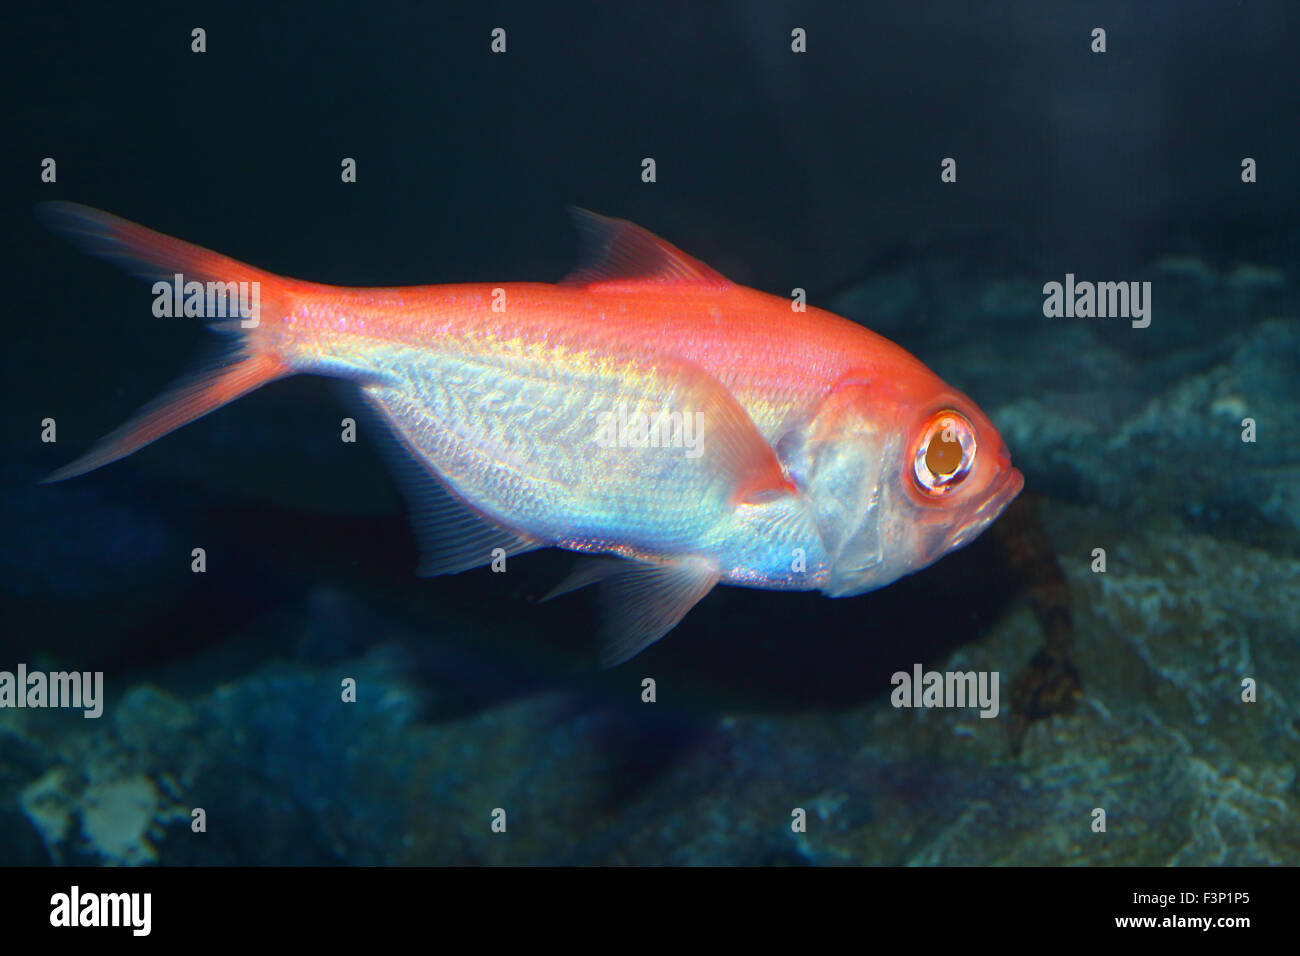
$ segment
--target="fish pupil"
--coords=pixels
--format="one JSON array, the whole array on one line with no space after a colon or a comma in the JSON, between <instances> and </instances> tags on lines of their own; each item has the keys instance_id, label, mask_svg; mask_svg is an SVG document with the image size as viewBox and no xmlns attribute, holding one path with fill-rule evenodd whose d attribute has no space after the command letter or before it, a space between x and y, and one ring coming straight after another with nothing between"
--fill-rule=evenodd
<instances>
[{"instance_id":1,"label":"fish pupil","mask_svg":"<svg viewBox=\"0 0 1300 956\"><path fill-rule=\"evenodd\" d=\"M932 473L939 476L948 476L955 472L960 465L962 458L962 448L959 442L945 440L943 433L938 433L933 437L928 446L926 456L926 464Z\"/></svg>"}]
</instances>

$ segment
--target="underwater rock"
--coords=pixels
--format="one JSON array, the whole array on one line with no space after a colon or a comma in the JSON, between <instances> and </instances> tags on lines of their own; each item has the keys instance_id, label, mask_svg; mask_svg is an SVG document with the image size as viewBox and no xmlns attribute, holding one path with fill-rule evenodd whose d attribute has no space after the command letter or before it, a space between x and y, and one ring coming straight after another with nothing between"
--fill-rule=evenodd
<instances>
[{"instance_id":1,"label":"underwater rock","mask_svg":"<svg viewBox=\"0 0 1300 956\"><path fill-rule=\"evenodd\" d=\"M1292 623L1300 614L1299 563L1259 548L1192 532L1136 528L1113 513L1046 501L1043 516L1075 595L1076 654L1085 689L1078 711L1031 724L1020 757L1007 753L1005 705L998 719L982 720L975 710L894 709L885 695L840 713L737 714L685 718L686 735L566 693L536 693L448 719L430 718L439 688L413 684L406 652L390 644L327 666L275 663L187 701L142 684L117 703L99 733L9 727L0 734L0 780L22 779L20 806L56 861L129 863L711 863L789 865L932 864L1297 864L1300 833L1295 774L1300 712L1287 694L1300 680ZM1031 608L1018 603L996 622L988 638L929 665L941 670L1014 672L1043 641ZM644 772L630 769L666 733L673 736L663 760ZM1091 571L1091 548L1108 547L1107 572ZM342 703L340 689L348 676L356 680L356 703ZM1245 678L1256 680L1257 702L1241 701ZM206 810L206 832L190 827L195 806ZM505 811L506 832L491 829L496 810ZM1098 808L1106 811L1106 832L1092 829ZM790 826L796 809L807 819L804 833Z\"/></svg>"},{"instance_id":2,"label":"underwater rock","mask_svg":"<svg viewBox=\"0 0 1300 956\"><path fill-rule=\"evenodd\" d=\"M1141 377L1123 357L1099 343L1089 343L1079 328L1029 337L1027 345L1038 359L1008 364L976 347L966 347L936 362L942 375L949 366L963 369L956 379L982 398L1033 490L1062 498L1095 502L1144 522L1163 521L1300 556L1300 447L1284 437L1300 412L1300 378L1295 373L1295 356L1300 353L1300 322L1269 319L1218 345L1224 358L1206 367L1187 369L1170 360L1163 366L1147 364ZM1254 422L1254 442L1243 441L1247 418Z\"/></svg>"}]
</instances>

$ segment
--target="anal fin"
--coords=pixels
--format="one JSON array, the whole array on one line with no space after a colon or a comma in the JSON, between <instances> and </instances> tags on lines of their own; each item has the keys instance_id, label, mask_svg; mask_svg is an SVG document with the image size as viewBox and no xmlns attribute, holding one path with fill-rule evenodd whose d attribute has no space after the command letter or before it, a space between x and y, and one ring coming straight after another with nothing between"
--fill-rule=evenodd
<instances>
[{"instance_id":1,"label":"anal fin","mask_svg":"<svg viewBox=\"0 0 1300 956\"><path fill-rule=\"evenodd\" d=\"M490 564L498 552L511 557L544 547L544 543L502 527L482 516L447 492L436 478L422 469L412 469L401 480L410 509L410 520L420 546L421 557L416 574L423 576L453 574Z\"/></svg>"},{"instance_id":2,"label":"anal fin","mask_svg":"<svg viewBox=\"0 0 1300 956\"><path fill-rule=\"evenodd\" d=\"M410 520L420 548L420 562L416 573L422 576L453 574L490 564L499 550L509 557L546 547L546 543L504 527L478 512L449 492L438 476L420 460L403 435L398 425L388 416L382 403L364 389L366 419L373 423L379 446L390 466L408 504Z\"/></svg>"}]
</instances>

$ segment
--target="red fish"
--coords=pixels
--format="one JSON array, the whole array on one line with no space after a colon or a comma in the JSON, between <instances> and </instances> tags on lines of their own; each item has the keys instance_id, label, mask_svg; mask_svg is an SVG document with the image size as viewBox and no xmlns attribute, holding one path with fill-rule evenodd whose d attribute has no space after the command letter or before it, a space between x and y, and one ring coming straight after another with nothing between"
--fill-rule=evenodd
<instances>
[{"instance_id":1,"label":"red fish","mask_svg":"<svg viewBox=\"0 0 1300 956\"><path fill-rule=\"evenodd\" d=\"M492 283L348 289L280 277L88 207L52 202L41 207L46 222L94 252L155 281L155 312L201 314L232 339L229 360L183 381L50 480L65 479L108 464L270 381L304 371L350 380L397 441L400 468L428 554L422 571L449 574L547 545L609 558L588 563L554 594L601 581L610 612L604 662L622 662L667 632L718 583L850 596L877 588L928 565L981 533L1024 485L995 427L969 398L946 384L904 349L844 318L732 283L709 267L631 223L575 210L582 244L582 264L561 283Z\"/></svg>"}]
</instances>

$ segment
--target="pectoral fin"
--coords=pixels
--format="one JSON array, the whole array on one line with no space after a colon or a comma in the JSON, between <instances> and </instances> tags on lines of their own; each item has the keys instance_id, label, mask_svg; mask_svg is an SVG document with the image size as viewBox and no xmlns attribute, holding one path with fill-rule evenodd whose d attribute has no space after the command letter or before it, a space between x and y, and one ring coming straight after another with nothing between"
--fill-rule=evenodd
<instances>
[{"instance_id":1,"label":"pectoral fin","mask_svg":"<svg viewBox=\"0 0 1300 956\"><path fill-rule=\"evenodd\" d=\"M717 566L703 558L686 557L669 562L647 563L611 558L599 558L583 563L566 580L542 600L546 600L595 583L600 585L599 599L602 613L600 661L603 667L611 667L630 659L673 629L688 612L711 591L721 577Z\"/></svg>"}]
</instances>

